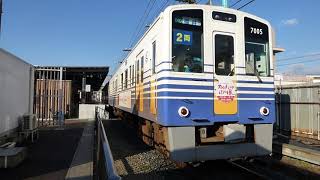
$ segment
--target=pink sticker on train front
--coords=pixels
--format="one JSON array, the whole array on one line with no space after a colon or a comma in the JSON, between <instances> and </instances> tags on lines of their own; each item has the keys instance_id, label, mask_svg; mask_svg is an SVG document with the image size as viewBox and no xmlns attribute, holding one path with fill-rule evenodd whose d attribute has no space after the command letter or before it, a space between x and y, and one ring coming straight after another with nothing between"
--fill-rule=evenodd
<instances>
[{"instance_id":1,"label":"pink sticker on train front","mask_svg":"<svg viewBox=\"0 0 320 180\"><path fill-rule=\"evenodd\" d=\"M217 87L215 94L219 101L221 101L225 103L229 103L233 101L236 95L235 88L234 84L231 82L219 82L216 87Z\"/></svg>"}]
</instances>

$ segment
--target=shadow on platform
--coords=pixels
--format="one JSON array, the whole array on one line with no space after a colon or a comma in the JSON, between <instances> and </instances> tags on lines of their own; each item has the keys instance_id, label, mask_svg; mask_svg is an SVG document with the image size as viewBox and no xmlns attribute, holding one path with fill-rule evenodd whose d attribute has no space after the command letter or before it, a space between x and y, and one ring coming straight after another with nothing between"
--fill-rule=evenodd
<instances>
[{"instance_id":1,"label":"shadow on platform","mask_svg":"<svg viewBox=\"0 0 320 180\"><path fill-rule=\"evenodd\" d=\"M7 169L0 169L0 174L1 180L26 179L64 179L72 161L80 139L83 131L83 127L73 124L75 125L68 125L62 128L47 128L39 130L40 136L38 140L33 144L28 145L28 155L27 159L15 168Z\"/></svg>"}]
</instances>

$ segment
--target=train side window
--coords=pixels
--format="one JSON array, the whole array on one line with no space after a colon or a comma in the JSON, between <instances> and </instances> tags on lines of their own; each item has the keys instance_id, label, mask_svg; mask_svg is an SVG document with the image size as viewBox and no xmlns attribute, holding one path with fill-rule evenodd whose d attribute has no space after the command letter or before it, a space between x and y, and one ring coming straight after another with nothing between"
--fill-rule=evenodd
<instances>
[{"instance_id":1,"label":"train side window","mask_svg":"<svg viewBox=\"0 0 320 180\"><path fill-rule=\"evenodd\" d=\"M141 59L141 82L143 82L144 66L144 56L142 56Z\"/></svg>"},{"instance_id":2,"label":"train side window","mask_svg":"<svg viewBox=\"0 0 320 180\"><path fill-rule=\"evenodd\" d=\"M234 73L234 67L235 69L234 62L234 40L232 36L218 34L216 35L215 36L215 73L218 75L225 75L232 76Z\"/></svg>"},{"instance_id":3,"label":"train side window","mask_svg":"<svg viewBox=\"0 0 320 180\"><path fill-rule=\"evenodd\" d=\"M137 63L136 66L136 83L138 84L140 79L139 78L139 72L140 74L139 67L139 60L135 63Z\"/></svg>"},{"instance_id":4,"label":"train side window","mask_svg":"<svg viewBox=\"0 0 320 180\"><path fill-rule=\"evenodd\" d=\"M131 83L131 66L129 66L128 73L128 87L130 87Z\"/></svg>"},{"instance_id":5,"label":"train side window","mask_svg":"<svg viewBox=\"0 0 320 180\"><path fill-rule=\"evenodd\" d=\"M121 75L121 90L123 90L123 72Z\"/></svg>"},{"instance_id":6,"label":"train side window","mask_svg":"<svg viewBox=\"0 0 320 180\"><path fill-rule=\"evenodd\" d=\"M118 79L116 79L115 82L115 90L117 93L118 89Z\"/></svg>"},{"instance_id":7,"label":"train side window","mask_svg":"<svg viewBox=\"0 0 320 180\"><path fill-rule=\"evenodd\" d=\"M155 72L155 68L156 58L156 42L155 40L152 44L152 74L156 73Z\"/></svg>"},{"instance_id":8,"label":"train side window","mask_svg":"<svg viewBox=\"0 0 320 180\"><path fill-rule=\"evenodd\" d=\"M135 70L134 69L134 65L132 65L132 86L135 82L135 78L134 74Z\"/></svg>"},{"instance_id":9,"label":"train side window","mask_svg":"<svg viewBox=\"0 0 320 180\"><path fill-rule=\"evenodd\" d=\"M125 72L125 76L124 80L125 82L124 81L125 85L124 83L124 88L127 89L128 81L128 68Z\"/></svg>"}]
</instances>

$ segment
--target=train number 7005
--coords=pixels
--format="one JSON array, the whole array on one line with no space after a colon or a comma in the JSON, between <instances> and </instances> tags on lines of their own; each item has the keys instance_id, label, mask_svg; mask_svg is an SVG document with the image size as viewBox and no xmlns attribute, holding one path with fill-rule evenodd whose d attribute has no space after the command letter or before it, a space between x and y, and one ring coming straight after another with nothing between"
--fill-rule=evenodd
<instances>
[{"instance_id":1,"label":"train number 7005","mask_svg":"<svg viewBox=\"0 0 320 180\"><path fill-rule=\"evenodd\" d=\"M261 35L263 34L263 30L262 29L250 27L251 30L250 33Z\"/></svg>"}]
</instances>

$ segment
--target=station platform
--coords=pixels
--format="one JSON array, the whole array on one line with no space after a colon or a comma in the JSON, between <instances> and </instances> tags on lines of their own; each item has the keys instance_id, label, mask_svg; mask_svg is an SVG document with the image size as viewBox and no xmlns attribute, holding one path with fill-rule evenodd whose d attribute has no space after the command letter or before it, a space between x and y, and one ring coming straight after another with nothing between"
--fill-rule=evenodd
<instances>
[{"instance_id":1,"label":"station platform","mask_svg":"<svg viewBox=\"0 0 320 180\"><path fill-rule=\"evenodd\" d=\"M26 145L28 153L26 160L16 167L14 168L0 169L0 180L28 179L26 180L41 179L93 179L93 132L94 134L93 122L89 122L85 120L67 120L64 126L51 126L39 128L39 139L33 143L29 143Z\"/></svg>"},{"instance_id":2,"label":"station platform","mask_svg":"<svg viewBox=\"0 0 320 180\"><path fill-rule=\"evenodd\" d=\"M320 141L311 139L294 136L289 137L278 133L275 133L273 143L273 152L278 154L283 155L297 159L308 162L313 164L320 165Z\"/></svg>"}]
</instances>

